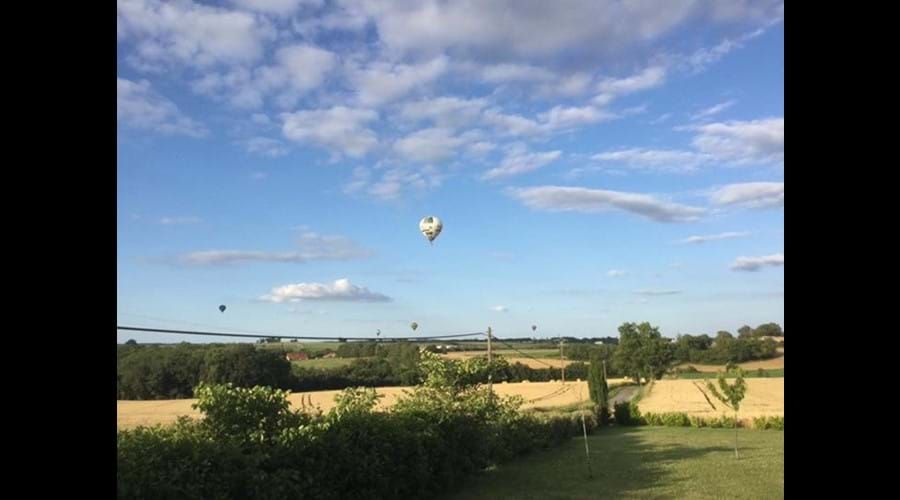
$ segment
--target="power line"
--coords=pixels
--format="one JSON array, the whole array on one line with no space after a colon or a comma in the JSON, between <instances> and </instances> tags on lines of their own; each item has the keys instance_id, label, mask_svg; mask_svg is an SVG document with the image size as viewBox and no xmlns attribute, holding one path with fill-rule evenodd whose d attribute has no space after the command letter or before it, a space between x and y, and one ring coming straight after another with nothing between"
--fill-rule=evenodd
<instances>
[{"instance_id":1,"label":"power line","mask_svg":"<svg viewBox=\"0 0 900 500\"><path fill-rule=\"evenodd\" d=\"M479 332L421 337L335 337L313 336L292 336L272 334L231 333L221 332L207 332L188 330L176 330L126 326L121 326L117 325L117 330L137 331L186 335L250 338L273 338L307 340L330 340L334 341L349 340L356 340L383 341L387 340L394 341L416 341L449 338L458 338L485 335L485 333Z\"/></svg>"},{"instance_id":2,"label":"power line","mask_svg":"<svg viewBox=\"0 0 900 500\"><path fill-rule=\"evenodd\" d=\"M545 365L551 368L558 368L551 364L527 354L508 343L503 340L493 336L493 339L501 343L511 349L515 351L523 356L531 359L537 362Z\"/></svg>"}]
</instances>

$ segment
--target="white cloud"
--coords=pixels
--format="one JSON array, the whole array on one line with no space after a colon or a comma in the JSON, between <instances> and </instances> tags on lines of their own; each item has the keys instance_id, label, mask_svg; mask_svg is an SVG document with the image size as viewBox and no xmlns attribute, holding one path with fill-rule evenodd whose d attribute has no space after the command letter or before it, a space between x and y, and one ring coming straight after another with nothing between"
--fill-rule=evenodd
<instances>
[{"instance_id":1,"label":"white cloud","mask_svg":"<svg viewBox=\"0 0 900 500\"><path fill-rule=\"evenodd\" d=\"M282 114L283 126L282 130L285 137L296 142L312 142L333 151L340 152L352 157L362 157L377 145L378 141L375 133L365 125L378 117L375 111L363 109L354 109L341 106L336 106L329 109L308 110Z\"/></svg>"},{"instance_id":2,"label":"white cloud","mask_svg":"<svg viewBox=\"0 0 900 500\"><path fill-rule=\"evenodd\" d=\"M771 255L758 257L738 257L732 265L730 269L737 271L746 271L753 272L761 270L764 267L778 267L784 265L784 255L779 253Z\"/></svg>"},{"instance_id":3,"label":"white cloud","mask_svg":"<svg viewBox=\"0 0 900 500\"><path fill-rule=\"evenodd\" d=\"M178 256L176 260L179 264L200 266L211 265L226 265L251 262L267 262L302 263L327 260L334 261L348 260L368 257L372 255L371 251L362 248L348 238L341 236L320 235L314 232L305 232L300 238L297 251L280 252L260 251L228 250L214 250L198 251Z\"/></svg>"},{"instance_id":4,"label":"white cloud","mask_svg":"<svg viewBox=\"0 0 900 500\"><path fill-rule=\"evenodd\" d=\"M173 217L162 217L159 221L160 224L167 225L177 225L196 224L202 222L201 218L194 216L177 216Z\"/></svg>"},{"instance_id":5,"label":"white cloud","mask_svg":"<svg viewBox=\"0 0 900 500\"><path fill-rule=\"evenodd\" d=\"M187 1L166 2L157 0L117 0L117 33L120 41L130 40L134 46L128 59L137 69L161 71L165 67L175 63L197 67L205 67L216 63L239 64L254 62L262 56L264 43L274 34L266 23L249 13L208 6Z\"/></svg>"},{"instance_id":6,"label":"white cloud","mask_svg":"<svg viewBox=\"0 0 900 500\"><path fill-rule=\"evenodd\" d=\"M704 243L709 241L713 241L738 238L749 236L750 232L724 232L719 234L698 236L691 236L680 241L680 243L687 244L691 244Z\"/></svg>"},{"instance_id":7,"label":"white cloud","mask_svg":"<svg viewBox=\"0 0 900 500\"><path fill-rule=\"evenodd\" d=\"M692 144L700 152L711 155L718 159L740 163L783 161L784 150L784 118L766 118L766 119L747 121L734 121L722 123L712 123L697 127L698 135L693 139Z\"/></svg>"},{"instance_id":8,"label":"white cloud","mask_svg":"<svg viewBox=\"0 0 900 500\"><path fill-rule=\"evenodd\" d=\"M490 307L490 311L491 310L495 312L500 312L504 313L509 311L509 308L505 306L501 305L498 305Z\"/></svg>"},{"instance_id":9,"label":"white cloud","mask_svg":"<svg viewBox=\"0 0 900 500\"><path fill-rule=\"evenodd\" d=\"M495 60L540 59L565 54L568 59L592 60L626 51L639 44L643 45L656 40L693 21L734 22L738 20L752 21L771 14L773 1L750 4L743 0L730 1L724 6L718 3L693 0L675 0L664 2L623 2L616 0L569 0L562 2L507 0L484 2L473 0L446 1L432 0L383 1L369 0L360 4L374 22L381 40L389 51L401 54L417 53L424 54L450 53ZM359 4L345 0L345 4Z\"/></svg>"},{"instance_id":10,"label":"white cloud","mask_svg":"<svg viewBox=\"0 0 900 500\"><path fill-rule=\"evenodd\" d=\"M709 160L708 156L689 151L673 150L658 150L635 148L630 148L602 153L594 155L590 158L596 161L613 163L636 168L643 168L679 172L687 172L695 170L697 165Z\"/></svg>"},{"instance_id":11,"label":"white cloud","mask_svg":"<svg viewBox=\"0 0 900 500\"><path fill-rule=\"evenodd\" d=\"M370 107L385 104L404 96L413 90L434 80L443 74L448 69L447 58L443 57L438 57L428 62L416 65L394 64L382 62L371 63L367 68L350 70L350 78L356 88L358 101L363 106Z\"/></svg>"},{"instance_id":12,"label":"white cloud","mask_svg":"<svg viewBox=\"0 0 900 500\"><path fill-rule=\"evenodd\" d=\"M486 172L481 178L485 180L490 180L518 175L536 170L558 159L561 154L560 150L544 152L530 152L522 145L516 145L509 150L500 165Z\"/></svg>"},{"instance_id":13,"label":"white cloud","mask_svg":"<svg viewBox=\"0 0 900 500\"><path fill-rule=\"evenodd\" d=\"M533 120L519 115L503 113L499 108L489 108L483 114L483 118L486 123L496 128L497 132L506 135L518 136L523 135L528 136L542 134L545 130L542 125Z\"/></svg>"},{"instance_id":14,"label":"white cloud","mask_svg":"<svg viewBox=\"0 0 900 500\"><path fill-rule=\"evenodd\" d=\"M423 121L431 121L436 124L443 127L455 128L467 125L479 119L482 110L487 104L484 99L464 99L456 97L439 97L405 103L402 107L399 116L404 119L415 123Z\"/></svg>"},{"instance_id":15,"label":"white cloud","mask_svg":"<svg viewBox=\"0 0 900 500\"><path fill-rule=\"evenodd\" d=\"M314 7L320 7L324 4L324 0L229 0L232 5L246 10L282 16L286 16L295 13L301 6Z\"/></svg>"},{"instance_id":16,"label":"white cloud","mask_svg":"<svg viewBox=\"0 0 900 500\"><path fill-rule=\"evenodd\" d=\"M639 290L634 293L645 296L658 296L673 295L682 293L682 290L664 290L647 289L643 290Z\"/></svg>"},{"instance_id":17,"label":"white cloud","mask_svg":"<svg viewBox=\"0 0 900 500\"><path fill-rule=\"evenodd\" d=\"M613 270L608 271L607 275L610 277L619 277L623 276L627 274L625 271L621 270L617 270L613 269Z\"/></svg>"},{"instance_id":18,"label":"white cloud","mask_svg":"<svg viewBox=\"0 0 900 500\"><path fill-rule=\"evenodd\" d=\"M275 95L275 103L284 108L294 106L299 98L320 87L337 65L337 56L332 52L309 45L295 44L278 48L274 55L274 63L259 67L254 70L240 67L221 73L210 72L192 82L191 87L196 93L222 100L239 109L252 109L261 107L268 96ZM254 121L260 120L263 124L265 115L254 115Z\"/></svg>"},{"instance_id":19,"label":"white cloud","mask_svg":"<svg viewBox=\"0 0 900 500\"><path fill-rule=\"evenodd\" d=\"M430 128L417 131L399 140L394 143L394 150L404 158L411 161L425 163L439 162L452 156L455 150L466 142L465 139L453 135L452 131L440 128Z\"/></svg>"},{"instance_id":20,"label":"white cloud","mask_svg":"<svg viewBox=\"0 0 900 500\"><path fill-rule=\"evenodd\" d=\"M714 191L710 198L713 203L719 205L735 205L753 208L761 208L780 207L784 205L784 182L752 182L727 185Z\"/></svg>"},{"instance_id":21,"label":"white cloud","mask_svg":"<svg viewBox=\"0 0 900 500\"><path fill-rule=\"evenodd\" d=\"M701 120L718 114L728 109L738 102L735 100L729 100L704 109L699 111L690 116L692 120Z\"/></svg>"},{"instance_id":22,"label":"white cloud","mask_svg":"<svg viewBox=\"0 0 900 500\"><path fill-rule=\"evenodd\" d=\"M537 115L544 127L550 130L554 130L567 129L583 125L595 123L610 120L616 117L615 115L592 106L576 107L570 107L556 106L547 112Z\"/></svg>"},{"instance_id":23,"label":"white cloud","mask_svg":"<svg viewBox=\"0 0 900 500\"><path fill-rule=\"evenodd\" d=\"M205 137L208 133L207 129L201 124L185 116L174 103L153 91L149 82L145 81L136 82L121 78L117 78L117 122L128 127L150 130L167 135L185 135L193 137Z\"/></svg>"},{"instance_id":24,"label":"white cloud","mask_svg":"<svg viewBox=\"0 0 900 500\"><path fill-rule=\"evenodd\" d=\"M672 113L664 113L655 119L649 122L649 123L654 125L663 123L672 117Z\"/></svg>"},{"instance_id":25,"label":"white cloud","mask_svg":"<svg viewBox=\"0 0 900 500\"><path fill-rule=\"evenodd\" d=\"M263 137L254 137L238 142L248 153L254 153L274 158L283 156L288 153L288 148L280 141L274 139Z\"/></svg>"},{"instance_id":26,"label":"white cloud","mask_svg":"<svg viewBox=\"0 0 900 500\"><path fill-rule=\"evenodd\" d=\"M555 79L555 74L547 69L525 64L507 64L490 65L483 68L481 74L483 80L487 82L494 83L549 81Z\"/></svg>"},{"instance_id":27,"label":"white cloud","mask_svg":"<svg viewBox=\"0 0 900 500\"><path fill-rule=\"evenodd\" d=\"M371 291L367 288L354 285L346 278L337 280L330 284L314 283L304 283L290 284L274 288L268 294L261 296L260 300L276 303L312 301L342 301L365 302L390 302L391 298L383 294Z\"/></svg>"},{"instance_id":28,"label":"white cloud","mask_svg":"<svg viewBox=\"0 0 900 500\"><path fill-rule=\"evenodd\" d=\"M344 192L351 194L358 193L363 193L382 201L390 201L399 199L406 192L416 195L420 195L441 185L443 177L436 167L427 165L420 168L416 168L408 166L397 166L382 170L381 178L373 178L372 171L363 167L358 167L354 170L352 180L344 186Z\"/></svg>"},{"instance_id":29,"label":"white cloud","mask_svg":"<svg viewBox=\"0 0 900 500\"><path fill-rule=\"evenodd\" d=\"M658 66L651 66L632 76L624 78L608 78L600 81L597 86L597 90L603 94L618 95L628 94L656 87L664 83L666 75L666 71L664 67Z\"/></svg>"},{"instance_id":30,"label":"white cloud","mask_svg":"<svg viewBox=\"0 0 900 500\"><path fill-rule=\"evenodd\" d=\"M528 188L511 188L509 193L531 208L550 211L570 211L590 213L617 209L633 213L658 222L670 223L695 221L707 211L703 209L659 200L649 195L578 187L541 186Z\"/></svg>"},{"instance_id":31,"label":"white cloud","mask_svg":"<svg viewBox=\"0 0 900 500\"><path fill-rule=\"evenodd\" d=\"M260 180L264 180L268 177L268 173L261 171L256 171L251 173L250 178L251 176L251 179L259 181Z\"/></svg>"}]
</instances>

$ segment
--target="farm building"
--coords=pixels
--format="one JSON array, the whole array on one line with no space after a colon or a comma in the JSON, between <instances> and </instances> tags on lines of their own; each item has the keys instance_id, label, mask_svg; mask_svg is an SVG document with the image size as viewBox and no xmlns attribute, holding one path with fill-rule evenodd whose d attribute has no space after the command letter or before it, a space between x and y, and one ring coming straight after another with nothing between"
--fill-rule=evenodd
<instances>
[{"instance_id":1,"label":"farm building","mask_svg":"<svg viewBox=\"0 0 900 500\"><path fill-rule=\"evenodd\" d=\"M288 361L303 360L308 360L309 358L308 354L304 352L292 352L290 353L286 353L286 358Z\"/></svg>"}]
</instances>

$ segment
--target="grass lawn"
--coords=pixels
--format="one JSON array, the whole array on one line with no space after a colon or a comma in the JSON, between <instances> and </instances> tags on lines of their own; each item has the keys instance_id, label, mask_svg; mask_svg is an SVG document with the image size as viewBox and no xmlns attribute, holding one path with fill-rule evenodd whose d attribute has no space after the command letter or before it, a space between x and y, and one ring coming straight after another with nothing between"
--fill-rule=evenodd
<instances>
[{"instance_id":1,"label":"grass lawn","mask_svg":"<svg viewBox=\"0 0 900 500\"><path fill-rule=\"evenodd\" d=\"M738 433L740 460L734 458L734 431L730 429L643 427L614 427L596 433L588 438L591 454L592 479L588 479L583 439L579 438L557 448L535 453L475 477L447 499L597 499L601 498L756 499L784 498L784 431L765 431L740 429Z\"/></svg>"}]
</instances>

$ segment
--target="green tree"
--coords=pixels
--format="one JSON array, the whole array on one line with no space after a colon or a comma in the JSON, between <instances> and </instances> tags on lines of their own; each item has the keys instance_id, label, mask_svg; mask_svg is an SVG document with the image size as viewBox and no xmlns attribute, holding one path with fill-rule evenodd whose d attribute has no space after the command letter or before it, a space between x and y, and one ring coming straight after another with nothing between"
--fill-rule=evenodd
<instances>
[{"instance_id":1,"label":"green tree","mask_svg":"<svg viewBox=\"0 0 900 500\"><path fill-rule=\"evenodd\" d=\"M706 390L725 406L733 411L735 416L735 457L739 459L738 448L738 424L740 403L745 397L747 388L742 369L737 368L737 378L733 384L728 384L725 377L725 373L719 372L718 377L719 390L710 382L706 382ZM716 409L709 397L703 390L700 385L695 384L698 389L703 393L707 401L714 410Z\"/></svg>"},{"instance_id":2,"label":"green tree","mask_svg":"<svg viewBox=\"0 0 900 500\"><path fill-rule=\"evenodd\" d=\"M620 338L619 345L615 353L618 366L640 383L642 377L659 379L668 369L674 357L674 349L670 342L662 338L658 329L645 322L640 324L630 323L625 323L619 327Z\"/></svg>"},{"instance_id":3,"label":"green tree","mask_svg":"<svg viewBox=\"0 0 900 500\"><path fill-rule=\"evenodd\" d=\"M759 336L768 336L783 337L783 332L781 326L776 323L766 323L760 325L756 328L755 333Z\"/></svg>"},{"instance_id":4,"label":"green tree","mask_svg":"<svg viewBox=\"0 0 900 500\"><path fill-rule=\"evenodd\" d=\"M600 356L595 353L591 358L590 363L588 379L589 390L591 399L598 407L598 416L600 424L604 426L608 424L609 416L609 404L608 399L609 389L606 376L605 361L601 360Z\"/></svg>"},{"instance_id":5,"label":"green tree","mask_svg":"<svg viewBox=\"0 0 900 500\"><path fill-rule=\"evenodd\" d=\"M753 330L750 326L746 325L745 325L738 329L738 334L739 338L742 338L749 337L753 336Z\"/></svg>"}]
</instances>

